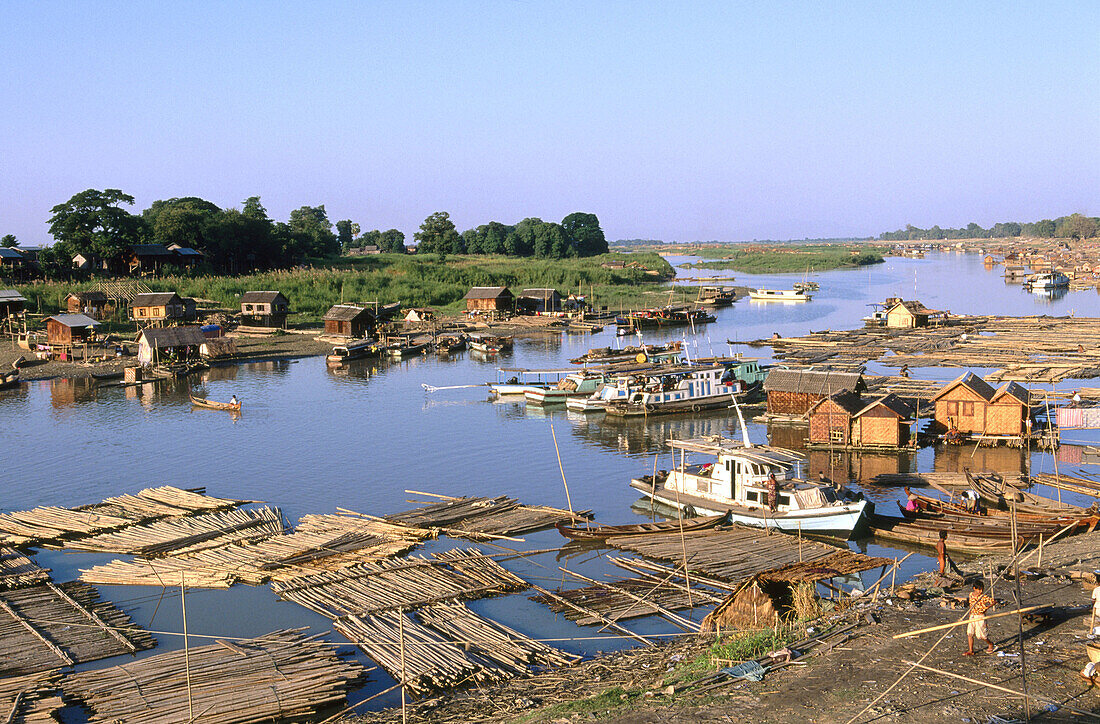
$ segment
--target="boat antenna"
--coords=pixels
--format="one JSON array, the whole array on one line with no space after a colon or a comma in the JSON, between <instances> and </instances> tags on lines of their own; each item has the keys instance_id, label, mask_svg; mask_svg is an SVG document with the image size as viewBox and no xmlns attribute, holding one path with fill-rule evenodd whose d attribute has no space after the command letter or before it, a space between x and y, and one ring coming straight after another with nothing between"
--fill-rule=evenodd
<instances>
[{"instance_id":1,"label":"boat antenna","mask_svg":"<svg viewBox=\"0 0 1100 724\"><path fill-rule=\"evenodd\" d=\"M753 447L750 441L745 421L740 407L736 398L736 392L730 395L733 401L733 405L737 414L742 435L743 443L745 448L749 448Z\"/></svg>"}]
</instances>

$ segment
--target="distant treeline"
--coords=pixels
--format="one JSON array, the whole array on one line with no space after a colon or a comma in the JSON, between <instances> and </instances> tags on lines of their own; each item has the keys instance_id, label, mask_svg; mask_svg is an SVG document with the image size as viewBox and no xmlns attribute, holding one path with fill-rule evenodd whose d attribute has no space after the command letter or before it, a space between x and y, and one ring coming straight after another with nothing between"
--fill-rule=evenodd
<instances>
[{"instance_id":1,"label":"distant treeline","mask_svg":"<svg viewBox=\"0 0 1100 724\"><path fill-rule=\"evenodd\" d=\"M807 238L802 239L774 240L769 239L746 241L748 240L734 241L704 240L668 242L654 239L623 239L612 241L611 245L616 247L689 246L701 245L708 246L729 246L745 244L790 245L844 244L842 243L872 241L874 237Z\"/></svg>"},{"instance_id":2,"label":"distant treeline","mask_svg":"<svg viewBox=\"0 0 1100 724\"><path fill-rule=\"evenodd\" d=\"M962 228L951 228L943 229L936 225L926 230L909 224L903 229L891 232L883 232L878 239L885 241L900 241L958 239L1005 238L1015 237L1062 238L1084 239L1096 237L1100 229L1100 218L1090 217L1076 213L1068 216L1027 223L1011 222L1000 222L987 229L973 222Z\"/></svg>"},{"instance_id":3,"label":"distant treeline","mask_svg":"<svg viewBox=\"0 0 1100 724\"><path fill-rule=\"evenodd\" d=\"M417 253L452 254L482 254L556 259L593 256L608 253L608 245L596 215L578 212L566 216L561 223L547 222L533 217L524 219L513 226L493 221L459 234L446 212L438 212L428 217L414 236L417 246Z\"/></svg>"}]
</instances>

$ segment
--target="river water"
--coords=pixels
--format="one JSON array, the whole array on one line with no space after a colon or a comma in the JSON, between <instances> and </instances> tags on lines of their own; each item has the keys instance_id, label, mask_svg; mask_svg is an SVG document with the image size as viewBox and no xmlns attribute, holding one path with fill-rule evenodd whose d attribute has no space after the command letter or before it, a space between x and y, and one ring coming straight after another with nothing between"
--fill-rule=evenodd
<instances>
[{"instance_id":1,"label":"river water","mask_svg":"<svg viewBox=\"0 0 1100 724\"><path fill-rule=\"evenodd\" d=\"M664 469L673 464L664 440L718 433L737 435L736 417L723 413L625 422L486 400L484 388L425 392L421 385L447 386L484 383L496 378L496 367L560 368L589 348L615 343L612 326L602 333L517 341L514 352L500 360L479 360L464 352L455 359L420 358L397 364L366 362L341 371L328 370L321 357L210 369L195 390L214 399L241 398L243 416L190 408L186 384L97 389L92 381L48 380L30 382L17 391L0 393L0 458L4 489L2 510L20 510L39 505L78 505L154 485L205 486L213 495L266 501L281 508L289 519L344 508L380 515L412 507L406 489L452 495L510 495L528 503L567 506L554 443L555 434L574 507L594 510L598 522L617 523L643 520L630 506L639 498L627 484L632 477L651 471L655 453ZM728 354L727 342L858 326L872 303L896 295L955 313L1100 316L1100 298L1095 291L1074 292L1052 300L1004 283L999 266L987 271L978 255L933 254L924 259L891 258L876 266L808 275L821 286L810 303L741 302L717 312L718 321L686 339L695 355ZM309 626L339 641L326 619L275 598L268 588L237 585L228 591L190 591L187 600L189 632L225 636L253 636L281 627ZM1004 449L956 448L944 453L928 448L912 455L831 457L823 464L857 476L911 470L1024 469L1021 453ZM560 639L559 647L586 655L627 645L618 639L574 626L519 594L470 603L471 608L537 638ZM101 594L126 608L140 625L163 632L181 631L179 592L155 588L102 586ZM76 577L79 568L110 560L112 556L40 551L38 558L61 581ZM753 275L678 268L680 277L737 277L729 284L786 289L807 275ZM553 553L505 564L522 576L551 589L563 580ZM592 552L569 560L567 566L594 578L615 571ZM517 548L531 550L562 545L554 530L524 535ZM379 669L354 699L367 696L393 683ZM914 369L914 377L943 380L958 376L960 369ZM641 633L673 632L663 621L642 619L629 625ZM908 576L935 563L919 553L907 561L902 573ZM887 513L899 491L867 490ZM898 549L856 541L853 548L892 557ZM163 634L154 653L182 646L180 637ZM1051 456L1035 453L1030 461L1034 470L1052 470ZM646 336L652 343L686 336L678 330ZM777 428L772 444L798 445L789 433ZM769 348L733 348L768 362ZM750 422L753 441L767 442L768 430ZM425 552L456 545L445 538L424 546ZM1096 435L1075 433L1080 442L1097 443ZM691 258L669 257L676 267ZM371 705L393 704L391 695ZM1063 473L1079 469L1062 462Z\"/></svg>"}]
</instances>

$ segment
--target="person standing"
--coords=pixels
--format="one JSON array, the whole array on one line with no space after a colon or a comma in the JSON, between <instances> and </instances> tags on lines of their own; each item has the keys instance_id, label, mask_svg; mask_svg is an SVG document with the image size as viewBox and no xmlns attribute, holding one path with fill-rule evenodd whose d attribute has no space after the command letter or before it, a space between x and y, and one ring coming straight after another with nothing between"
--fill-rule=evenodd
<instances>
[{"instance_id":1,"label":"person standing","mask_svg":"<svg viewBox=\"0 0 1100 724\"><path fill-rule=\"evenodd\" d=\"M947 535L947 531L940 531L938 540L936 546L938 565L939 565L938 574L942 577L946 577L948 566L957 575L961 578L963 575L947 551L946 545Z\"/></svg>"},{"instance_id":2,"label":"person standing","mask_svg":"<svg viewBox=\"0 0 1100 724\"><path fill-rule=\"evenodd\" d=\"M768 506L771 511L776 511L778 506L778 482L773 472L769 474L767 481L767 490Z\"/></svg>"},{"instance_id":3,"label":"person standing","mask_svg":"<svg viewBox=\"0 0 1100 724\"><path fill-rule=\"evenodd\" d=\"M969 596L969 619L967 627L968 650L962 655L969 656L974 654L974 640L984 641L987 645L987 653L994 653L996 648L989 637L985 615L988 610L994 607L995 601L989 596L985 594L985 584L980 580L976 580L972 585L972 591Z\"/></svg>"}]
</instances>

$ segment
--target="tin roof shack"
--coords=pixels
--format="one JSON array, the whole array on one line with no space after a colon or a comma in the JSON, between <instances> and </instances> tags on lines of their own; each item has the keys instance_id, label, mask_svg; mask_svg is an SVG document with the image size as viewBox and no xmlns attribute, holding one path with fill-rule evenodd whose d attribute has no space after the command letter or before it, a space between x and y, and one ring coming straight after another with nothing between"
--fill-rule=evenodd
<instances>
[{"instance_id":1,"label":"tin roof shack","mask_svg":"<svg viewBox=\"0 0 1100 724\"><path fill-rule=\"evenodd\" d=\"M13 314L17 314L24 311L27 300L16 289L0 289L0 318L6 318Z\"/></svg>"},{"instance_id":2,"label":"tin roof shack","mask_svg":"<svg viewBox=\"0 0 1100 724\"><path fill-rule=\"evenodd\" d=\"M122 256L122 260L126 265L130 273L149 274L158 272L166 265L178 263L179 257L174 253L161 244L137 244L131 246Z\"/></svg>"},{"instance_id":3,"label":"tin roof shack","mask_svg":"<svg viewBox=\"0 0 1100 724\"><path fill-rule=\"evenodd\" d=\"M907 328L926 327L932 319L938 320L943 318L944 312L927 308L921 302L912 300L903 300L894 298L887 300L886 326L893 328Z\"/></svg>"},{"instance_id":4,"label":"tin roof shack","mask_svg":"<svg viewBox=\"0 0 1100 724\"><path fill-rule=\"evenodd\" d=\"M932 398L935 405L935 415L934 428L937 432L943 432L953 429L964 435L1002 434L988 428L991 422L989 411L990 404L997 392L979 376L968 372L943 386ZM997 414L997 420L1009 417L1006 413ZM1006 408L1011 407L1011 403L1007 399L1004 404Z\"/></svg>"},{"instance_id":5,"label":"tin roof shack","mask_svg":"<svg viewBox=\"0 0 1100 724\"><path fill-rule=\"evenodd\" d=\"M189 314L189 306L186 300L174 292L138 293L130 303L131 319L140 326L161 326L169 322L178 322L193 318L193 314ZM191 299L190 309L194 309L194 303Z\"/></svg>"},{"instance_id":6,"label":"tin roof shack","mask_svg":"<svg viewBox=\"0 0 1100 724\"><path fill-rule=\"evenodd\" d=\"M376 326L374 314L364 306L348 304L337 304L330 308L324 316L325 334L331 336L354 338L366 337L372 335Z\"/></svg>"},{"instance_id":7,"label":"tin roof shack","mask_svg":"<svg viewBox=\"0 0 1100 724\"><path fill-rule=\"evenodd\" d=\"M516 309L519 314L535 314L554 313L562 311L562 296L557 290L548 288L533 288L524 290L516 300Z\"/></svg>"},{"instance_id":8,"label":"tin roof shack","mask_svg":"<svg viewBox=\"0 0 1100 724\"><path fill-rule=\"evenodd\" d=\"M511 311L514 305L514 295L505 287L472 287L464 297L468 314L499 314Z\"/></svg>"},{"instance_id":9,"label":"tin roof shack","mask_svg":"<svg viewBox=\"0 0 1100 724\"><path fill-rule=\"evenodd\" d=\"M836 393L846 391L862 392L867 388L861 374L807 369L772 369L765 380L764 387L767 399L766 414L771 417L804 417L814 404Z\"/></svg>"},{"instance_id":10,"label":"tin roof shack","mask_svg":"<svg viewBox=\"0 0 1100 724\"><path fill-rule=\"evenodd\" d=\"M101 320L109 316L114 311L114 304L103 291L79 291L70 293L65 300L68 312L75 314L84 314L96 320Z\"/></svg>"},{"instance_id":11,"label":"tin roof shack","mask_svg":"<svg viewBox=\"0 0 1100 724\"><path fill-rule=\"evenodd\" d=\"M149 328L141 330L137 339L138 347L138 361L144 366L157 365L170 361L176 362L199 359L201 352L201 348L207 341L198 326L180 326L165 328Z\"/></svg>"},{"instance_id":12,"label":"tin roof shack","mask_svg":"<svg viewBox=\"0 0 1100 724\"><path fill-rule=\"evenodd\" d=\"M241 309L242 323L250 327L257 327L287 329L287 317L290 312L288 299L278 291L247 291L241 297Z\"/></svg>"},{"instance_id":13,"label":"tin roof shack","mask_svg":"<svg viewBox=\"0 0 1100 724\"><path fill-rule=\"evenodd\" d=\"M47 330L47 343L52 346L67 347L88 343L94 338L95 328L99 326L99 322L83 314L58 314L45 319Z\"/></svg>"},{"instance_id":14,"label":"tin roof shack","mask_svg":"<svg viewBox=\"0 0 1100 724\"><path fill-rule=\"evenodd\" d=\"M0 247L0 267L12 269L20 267L28 261L19 250L12 248Z\"/></svg>"},{"instance_id":15,"label":"tin roof shack","mask_svg":"<svg viewBox=\"0 0 1100 724\"><path fill-rule=\"evenodd\" d=\"M174 258L166 263L184 267L192 267L202 262L204 254L200 251L173 243L165 248L174 255Z\"/></svg>"}]
</instances>

